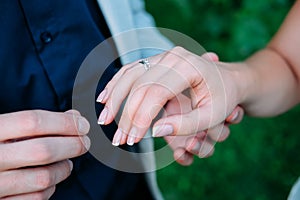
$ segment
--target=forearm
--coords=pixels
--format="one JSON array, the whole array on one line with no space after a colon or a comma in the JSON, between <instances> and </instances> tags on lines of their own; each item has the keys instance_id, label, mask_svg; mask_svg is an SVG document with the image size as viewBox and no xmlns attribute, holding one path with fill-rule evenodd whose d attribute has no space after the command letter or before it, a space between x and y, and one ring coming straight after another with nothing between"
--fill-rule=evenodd
<instances>
[{"instance_id":1,"label":"forearm","mask_svg":"<svg viewBox=\"0 0 300 200\"><path fill-rule=\"evenodd\" d=\"M237 64L241 67L236 68L238 76L236 77L241 96L240 101L241 104L249 115L258 116L273 116L286 111L293 106L299 103L300 99L300 56L298 55L300 51L300 19L300 1L296 1L280 28L266 48L258 52L252 56L243 63Z\"/></svg>"},{"instance_id":2,"label":"forearm","mask_svg":"<svg viewBox=\"0 0 300 200\"><path fill-rule=\"evenodd\" d=\"M290 65L280 54L271 48L267 47L253 55L242 64L238 78L241 84L241 104L249 115L256 116L273 116L282 113L298 103L299 103L299 87L298 76Z\"/></svg>"}]
</instances>

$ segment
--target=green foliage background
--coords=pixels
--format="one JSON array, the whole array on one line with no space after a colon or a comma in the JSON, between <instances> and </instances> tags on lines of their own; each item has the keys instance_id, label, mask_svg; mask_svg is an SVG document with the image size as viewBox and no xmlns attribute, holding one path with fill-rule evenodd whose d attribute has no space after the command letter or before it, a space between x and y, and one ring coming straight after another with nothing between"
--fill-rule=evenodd
<instances>
[{"instance_id":1,"label":"green foliage background","mask_svg":"<svg viewBox=\"0 0 300 200\"><path fill-rule=\"evenodd\" d=\"M290 189L300 174L300 158L299 154L300 146L299 122L300 108L298 107L285 114L275 118L261 119L246 117L240 125L231 126L231 135L227 141L216 145L216 151L212 157L205 159L196 159L191 167L183 167L175 163L157 172L159 185L166 199L203 199L216 200L225 199L236 200L253 199L258 200L275 199L286 199ZM207 51L217 52L223 61L237 61L245 58L258 49L263 48L278 28L294 1L282 0L264 0L260 1L246 0L156 0L146 0L147 9L154 17L159 27L170 28L186 34L198 41ZM159 139L156 143L158 148L165 143Z\"/></svg>"}]
</instances>

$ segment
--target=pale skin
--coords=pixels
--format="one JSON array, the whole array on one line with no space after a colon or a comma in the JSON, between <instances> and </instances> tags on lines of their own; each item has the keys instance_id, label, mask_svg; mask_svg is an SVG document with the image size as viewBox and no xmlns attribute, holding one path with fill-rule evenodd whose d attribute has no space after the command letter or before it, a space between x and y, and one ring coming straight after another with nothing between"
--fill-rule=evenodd
<instances>
[{"instance_id":1,"label":"pale skin","mask_svg":"<svg viewBox=\"0 0 300 200\"><path fill-rule=\"evenodd\" d=\"M237 107L227 119L221 134L219 132L219 137L213 140L213 136L217 136L216 132L210 131L203 131L196 134L185 136L165 136L164 138L173 151L174 158L179 164L187 166L192 164L194 159L194 155L203 158L211 156L214 152L214 144L217 142L221 142L225 140L229 135L229 130L228 125L238 123L242 120L243 116L243 109ZM183 95L179 95L178 98L175 98L169 101L165 108L164 117L176 114L180 114L192 111L191 103L190 99Z\"/></svg>"},{"instance_id":2,"label":"pale skin","mask_svg":"<svg viewBox=\"0 0 300 200\"><path fill-rule=\"evenodd\" d=\"M73 165L69 159L79 156L87 152L90 146L90 139L86 136L90 127L88 121L77 111L71 110L64 113L39 110L31 110L0 115L0 124L1 128L0 141L0 199L13 200L49 199L55 191L55 185L64 180L70 175Z\"/></svg>"},{"instance_id":3,"label":"pale skin","mask_svg":"<svg viewBox=\"0 0 300 200\"><path fill-rule=\"evenodd\" d=\"M165 138L165 139L173 150L174 152L174 157L177 162L183 165L188 165L192 163L193 159L193 154L202 157L206 157L211 156L214 150L214 146L215 142L221 142L225 140L229 135L229 131L228 124L232 124L239 123L243 116L243 110L238 106L233 111L230 116L227 116L226 123L222 122L214 127L204 131L202 130L198 132L194 135L190 135L183 137L174 137L170 136ZM182 94L180 94L175 97L170 99L164 108L164 115L169 116L177 114L187 113L192 111L192 104L190 98L189 98ZM110 101L118 100L120 96L121 97L125 98L126 92L124 94L124 88L120 87L116 93L119 96L115 98L108 98L107 89L99 95L98 102L106 103L107 106ZM131 145L135 142L139 141L140 138L138 138L133 142L131 142L129 137L127 137L127 134L121 134L118 130L116 135L113 141L113 145L117 146L121 144L125 144L127 141L127 144ZM131 75L137 77L142 75L145 71L141 65L139 66L137 70L130 65L128 65L121 69L121 74L125 71L130 71ZM218 56L213 53L207 53L202 56L202 58L212 62L218 61ZM118 85L124 85L128 81L127 77L120 81L118 76L116 75L110 83L115 83L119 80ZM113 119L117 113L114 113L110 120L105 122L105 124L110 123ZM120 100L117 106L120 106ZM103 110L104 114L102 116L107 114ZM99 122L101 125L101 116ZM146 132L146 129L142 130ZM123 84L122 82L126 82Z\"/></svg>"},{"instance_id":4,"label":"pale skin","mask_svg":"<svg viewBox=\"0 0 300 200\"><path fill-rule=\"evenodd\" d=\"M177 112L178 114L169 115L155 122L153 128L153 136L158 137L173 135L189 135L201 132L208 129L217 134L217 138L221 138L224 128L223 123L236 106L241 105L248 115L263 117L277 115L286 111L300 102L300 59L299 55L300 49L300 1L296 1L279 30L267 46L243 62L235 63L211 62L180 47L175 48L165 53L149 58L152 67L146 73L141 64L137 62L125 66L107 85L105 89L100 95L98 100L106 105L106 109L102 113L99 119L100 123L105 124L111 123L124 100L128 96L119 124L119 128L115 135L113 142L117 144L122 144L126 142L132 144L140 141L151 124L154 118L168 101L181 94L184 90L188 90L192 110L188 112ZM208 131L207 135L213 137Z\"/></svg>"}]
</instances>

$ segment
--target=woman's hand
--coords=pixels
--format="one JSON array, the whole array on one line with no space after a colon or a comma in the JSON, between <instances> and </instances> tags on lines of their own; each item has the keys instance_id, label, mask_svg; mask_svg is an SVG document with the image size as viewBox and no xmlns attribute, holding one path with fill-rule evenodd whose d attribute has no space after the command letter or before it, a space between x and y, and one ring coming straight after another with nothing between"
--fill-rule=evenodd
<instances>
[{"instance_id":1,"label":"woman's hand","mask_svg":"<svg viewBox=\"0 0 300 200\"><path fill-rule=\"evenodd\" d=\"M230 132L229 125L238 123L242 120L244 113L242 108L238 106L234 110L227 118L221 133L215 133L209 130L203 131L196 134L184 136L165 136L164 138L170 147L173 151L173 155L175 160L180 164L186 166L192 164L194 155L202 158L211 156L214 152L214 147L216 142L221 142L228 138ZM173 99L169 101L165 107L163 117L190 112L192 111L191 100L187 97L183 95L178 95L178 97ZM215 134L219 134L218 140L213 140L211 136L217 135Z\"/></svg>"},{"instance_id":2,"label":"woman's hand","mask_svg":"<svg viewBox=\"0 0 300 200\"><path fill-rule=\"evenodd\" d=\"M189 135L203 131L208 129L217 134L211 137L216 141L225 126L221 125L238 104L239 100L238 89L235 82L236 74L229 66L221 63L216 63L208 60L207 55L203 56L198 56L180 47L177 47L168 52L149 58L149 62L152 68L146 71L142 63L137 62L124 66L107 85L105 89L101 92L98 98L98 102L105 103L106 105L99 118L99 124L108 124L112 122L126 97L128 98L121 116L118 129L113 140L113 144L116 145L127 143L131 145L141 140L154 119L167 102L183 92L187 90L192 101L191 106L193 110L190 112L177 115L172 115L161 119L154 123L153 136L160 137L170 135Z\"/></svg>"}]
</instances>

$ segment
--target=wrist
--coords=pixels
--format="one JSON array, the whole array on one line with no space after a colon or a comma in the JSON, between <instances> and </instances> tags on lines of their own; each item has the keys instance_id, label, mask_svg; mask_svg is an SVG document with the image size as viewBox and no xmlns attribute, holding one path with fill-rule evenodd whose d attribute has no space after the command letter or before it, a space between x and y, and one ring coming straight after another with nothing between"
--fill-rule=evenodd
<instances>
[{"instance_id":1,"label":"wrist","mask_svg":"<svg viewBox=\"0 0 300 200\"><path fill-rule=\"evenodd\" d=\"M225 67L229 78L226 79L231 82L229 83L231 84L226 84L230 87L228 88L229 92L226 94L230 94L232 99L233 100L235 105L239 105L244 104L250 100L251 94L251 83L253 83L253 77L251 73L252 73L247 63L245 62L241 62L239 63L223 63L223 67Z\"/></svg>"},{"instance_id":2,"label":"wrist","mask_svg":"<svg viewBox=\"0 0 300 200\"><path fill-rule=\"evenodd\" d=\"M234 78L234 83L237 87L237 98L238 104L243 105L247 104L251 99L252 93L252 88L253 82L255 82L253 74L250 67L247 63L248 62L239 62L241 63L236 63L233 65L235 69Z\"/></svg>"}]
</instances>

